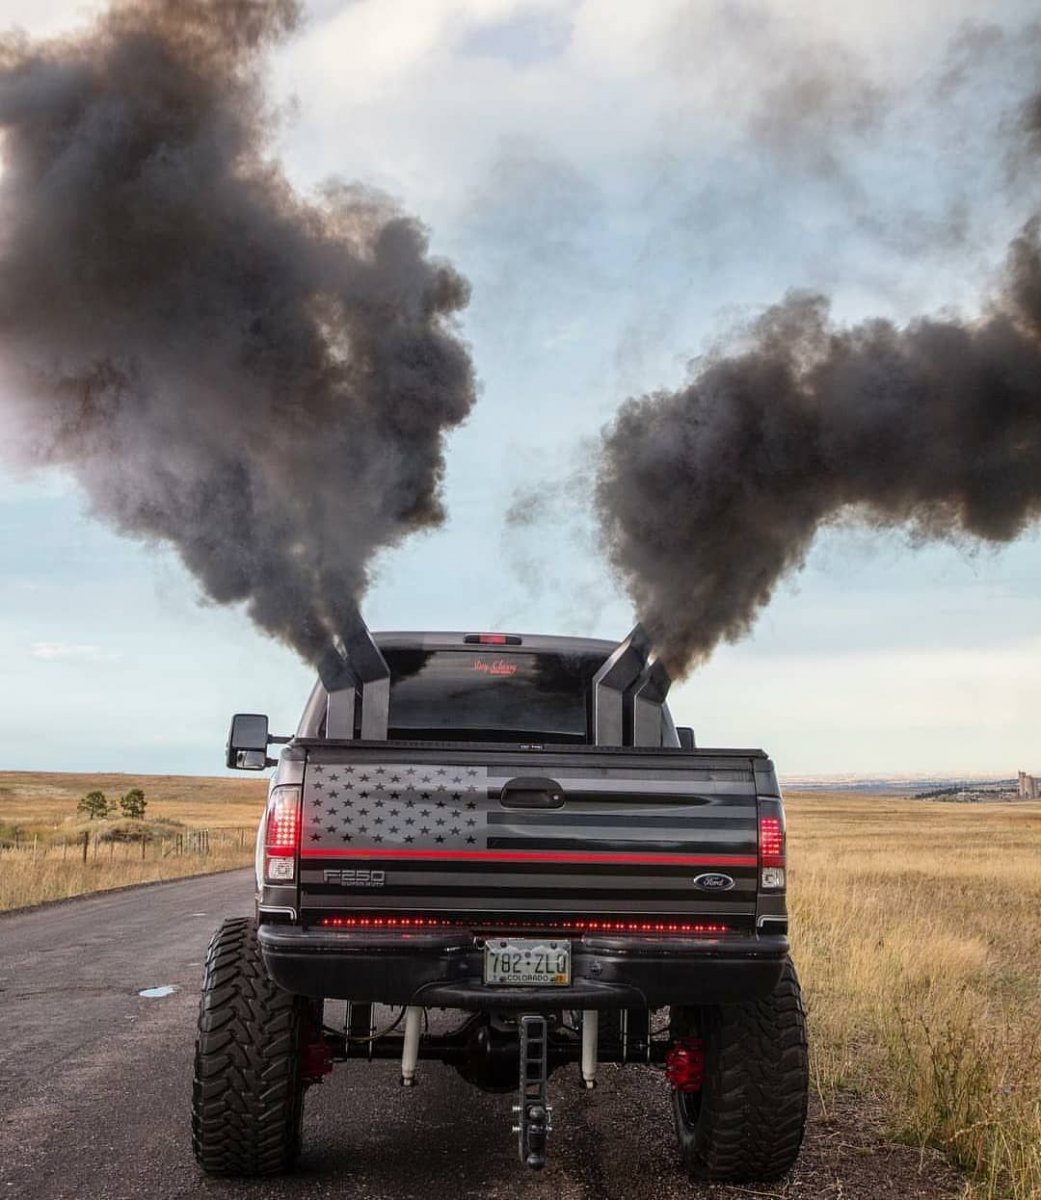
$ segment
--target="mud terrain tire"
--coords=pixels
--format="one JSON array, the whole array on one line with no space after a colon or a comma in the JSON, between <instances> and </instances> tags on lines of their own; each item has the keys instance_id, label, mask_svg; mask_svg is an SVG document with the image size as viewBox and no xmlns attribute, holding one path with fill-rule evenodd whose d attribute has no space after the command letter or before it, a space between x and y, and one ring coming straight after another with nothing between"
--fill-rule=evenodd
<instances>
[{"instance_id":1,"label":"mud terrain tire","mask_svg":"<svg viewBox=\"0 0 1041 1200\"><path fill-rule=\"evenodd\" d=\"M212 937L207 956L196 1041L192 1112L192 1144L196 1159L207 1174L229 1176L265 1176L287 1171L296 1160L300 1145L304 1085L300 1057L301 1040L306 1026L307 1002L276 986L266 974L257 943L255 922L251 918L227 919Z\"/></svg>"},{"instance_id":2,"label":"mud terrain tire","mask_svg":"<svg viewBox=\"0 0 1041 1200\"><path fill-rule=\"evenodd\" d=\"M795 1163L803 1137L808 1097L808 1059L804 1009L795 969L789 960L774 991L764 999L727 1005L672 1009L672 1037L701 1037L704 1046L705 1072L700 1092L672 1092L673 1115L683 1163L692 1179L733 1182L772 1181L784 1176Z\"/></svg>"}]
</instances>

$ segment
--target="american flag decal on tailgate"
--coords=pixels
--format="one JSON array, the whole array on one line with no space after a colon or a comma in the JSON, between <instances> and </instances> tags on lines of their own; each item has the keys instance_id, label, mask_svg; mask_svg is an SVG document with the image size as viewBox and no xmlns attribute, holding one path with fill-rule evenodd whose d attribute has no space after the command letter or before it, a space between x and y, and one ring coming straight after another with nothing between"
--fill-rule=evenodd
<instances>
[{"instance_id":1,"label":"american flag decal on tailgate","mask_svg":"<svg viewBox=\"0 0 1041 1200\"><path fill-rule=\"evenodd\" d=\"M382 911L463 912L493 908L500 914L542 912L623 913L717 915L754 917L757 871L755 786L750 762L730 759L694 763L679 757L665 760L618 756L562 762L563 755L516 759L476 751L468 761L386 761L364 748L348 763L310 756L304 774L301 855L301 905L326 912L365 911L376 902ZM556 807L503 804L502 794L514 780L545 775L556 781L564 797ZM696 875L705 870L721 870L734 880L734 887L710 896L691 886ZM380 878L374 893L371 872Z\"/></svg>"},{"instance_id":2,"label":"american flag decal on tailgate","mask_svg":"<svg viewBox=\"0 0 1041 1200\"><path fill-rule=\"evenodd\" d=\"M426 850L486 850L488 829L486 805L488 774L485 768L454 766L417 766L413 764L327 765L311 764L308 774L308 802L302 840L302 850L339 847L354 851L399 849Z\"/></svg>"}]
</instances>

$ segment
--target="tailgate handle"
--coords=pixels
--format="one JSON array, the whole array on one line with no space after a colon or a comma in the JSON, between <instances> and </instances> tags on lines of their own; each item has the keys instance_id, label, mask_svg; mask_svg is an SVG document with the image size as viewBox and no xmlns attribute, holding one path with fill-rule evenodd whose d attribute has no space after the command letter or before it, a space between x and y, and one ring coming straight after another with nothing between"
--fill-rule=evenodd
<instances>
[{"instance_id":1,"label":"tailgate handle","mask_svg":"<svg viewBox=\"0 0 1041 1200\"><path fill-rule=\"evenodd\" d=\"M563 788L555 780L539 777L518 777L508 781L503 787L500 796L501 806L508 808L527 808L550 809L562 807L566 798Z\"/></svg>"}]
</instances>

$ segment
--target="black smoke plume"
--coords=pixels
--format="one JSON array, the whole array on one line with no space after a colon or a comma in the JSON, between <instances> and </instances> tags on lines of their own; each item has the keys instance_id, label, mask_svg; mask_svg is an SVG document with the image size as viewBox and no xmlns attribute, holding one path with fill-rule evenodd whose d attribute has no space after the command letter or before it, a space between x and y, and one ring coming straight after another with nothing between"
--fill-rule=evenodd
<instances>
[{"instance_id":1,"label":"black smoke plume","mask_svg":"<svg viewBox=\"0 0 1041 1200\"><path fill-rule=\"evenodd\" d=\"M850 518L880 528L905 527L916 537L1006 543L1041 515L1041 216L1029 221L1010 247L1002 284L978 321L922 318L902 328L880 319L841 329L831 322L826 298L793 293L754 322L738 352L707 355L686 388L629 400L603 435L595 502L610 557L674 675L689 670L721 641L745 634L783 576L802 565L817 531L827 523ZM1028 106L1026 124L1036 147L1041 133L1041 96Z\"/></svg>"},{"instance_id":2,"label":"black smoke plume","mask_svg":"<svg viewBox=\"0 0 1041 1200\"><path fill-rule=\"evenodd\" d=\"M83 34L35 44L15 35L0 43L0 401L11 416L16 458L68 468L84 486L94 511L125 534L172 543L213 601L244 603L256 623L313 660L329 638L352 624L373 554L409 532L440 523L444 433L465 419L475 398L471 363L451 321L468 300L468 285L449 265L429 258L424 228L377 194L330 184L316 201L298 197L266 151L275 120L261 87L262 56L298 22L297 0L128 0L116 3Z\"/></svg>"}]
</instances>

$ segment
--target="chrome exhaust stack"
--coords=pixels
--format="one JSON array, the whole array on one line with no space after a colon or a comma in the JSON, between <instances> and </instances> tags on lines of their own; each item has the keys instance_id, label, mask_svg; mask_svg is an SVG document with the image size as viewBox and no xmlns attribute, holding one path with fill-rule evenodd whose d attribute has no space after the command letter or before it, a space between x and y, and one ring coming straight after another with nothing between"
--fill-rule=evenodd
<instances>
[{"instance_id":1,"label":"chrome exhaust stack","mask_svg":"<svg viewBox=\"0 0 1041 1200\"><path fill-rule=\"evenodd\" d=\"M671 679L663 662L652 650L649 635L641 624L637 624L606 660L592 680L594 744L609 746L661 747L662 743L662 707L669 691Z\"/></svg>"},{"instance_id":2,"label":"chrome exhaust stack","mask_svg":"<svg viewBox=\"0 0 1041 1200\"><path fill-rule=\"evenodd\" d=\"M622 746L631 743L631 726L628 717L626 698L629 691L640 678L650 650L650 640L642 625L638 623L630 633L609 656L592 680L594 744L608 746Z\"/></svg>"},{"instance_id":3,"label":"chrome exhaust stack","mask_svg":"<svg viewBox=\"0 0 1041 1200\"><path fill-rule=\"evenodd\" d=\"M661 659L652 653L638 679L632 686L630 695L632 707L632 745L642 747L662 747L662 707L671 687L671 678Z\"/></svg>"},{"instance_id":4,"label":"chrome exhaust stack","mask_svg":"<svg viewBox=\"0 0 1041 1200\"><path fill-rule=\"evenodd\" d=\"M326 737L332 739L387 740L390 685L390 670L365 623L359 615L349 631L327 648L318 665L318 674L327 693Z\"/></svg>"}]
</instances>

